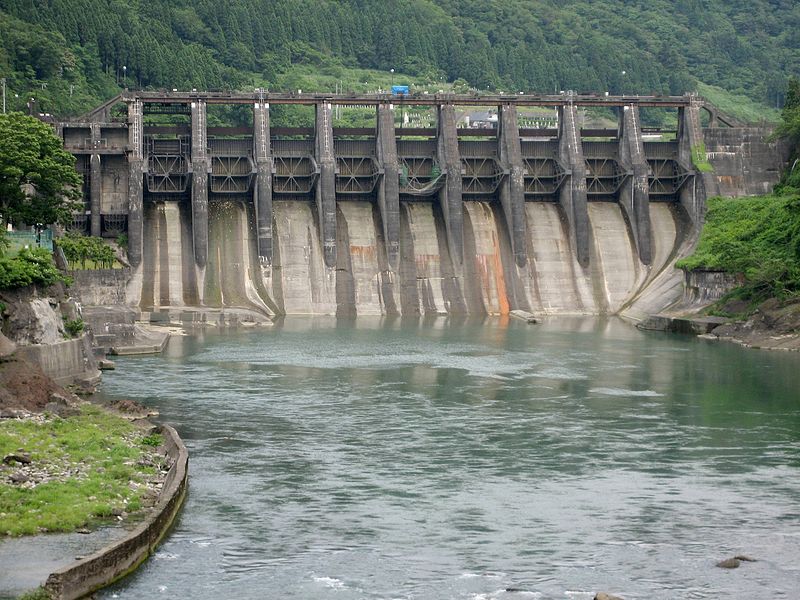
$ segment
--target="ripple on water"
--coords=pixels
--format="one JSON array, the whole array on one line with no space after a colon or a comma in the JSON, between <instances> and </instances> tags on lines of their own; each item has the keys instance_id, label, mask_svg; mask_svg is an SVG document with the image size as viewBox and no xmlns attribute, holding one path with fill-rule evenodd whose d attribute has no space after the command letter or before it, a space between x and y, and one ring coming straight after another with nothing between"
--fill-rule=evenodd
<instances>
[{"instance_id":1,"label":"ripple on water","mask_svg":"<svg viewBox=\"0 0 800 600\"><path fill-rule=\"evenodd\" d=\"M595 388L590 388L589 393L611 396L630 397L662 397L664 394L651 390L635 390L620 388L615 388L597 387Z\"/></svg>"},{"instance_id":2,"label":"ripple on water","mask_svg":"<svg viewBox=\"0 0 800 600\"><path fill-rule=\"evenodd\" d=\"M130 599L157 596L156 582L187 597L255 599L274 589L282 599L436 599L591 598L598 588L626 597L660 600L689 597L707 599L792 598L798 582L800 468L800 357L766 355L642 333L632 328L558 327L557 319L541 328L502 326L490 319L483 328L442 322L431 328L290 327L242 335L209 336L204 347L182 337L186 355L121 361L103 382L106 391L154 405L165 420L178 424L193 454L187 508L154 560L111 592ZM760 561L732 574L713 567L715 561L738 552L755 555Z\"/></svg>"}]
</instances>

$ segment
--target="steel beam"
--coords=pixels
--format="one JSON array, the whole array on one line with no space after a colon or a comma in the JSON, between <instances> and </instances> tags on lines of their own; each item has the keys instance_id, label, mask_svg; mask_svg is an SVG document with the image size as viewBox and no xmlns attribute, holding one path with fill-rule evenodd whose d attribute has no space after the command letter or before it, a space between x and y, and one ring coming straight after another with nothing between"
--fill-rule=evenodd
<instances>
[{"instance_id":1,"label":"steel beam","mask_svg":"<svg viewBox=\"0 0 800 600\"><path fill-rule=\"evenodd\" d=\"M644 96L585 94L452 94L448 93L436 94L415 93L407 96L395 96L389 93L357 94L252 92L254 93L178 91L174 92L158 91L136 91L122 93L115 101L130 102L138 99L144 103L157 105L157 110L162 110L169 104L189 104L200 99L209 104L251 104L260 98L273 104L289 104L316 105L320 103L355 106L376 106L380 104L401 104L415 106L435 106L450 105L473 106L496 106L503 105L555 107L568 105L594 107L605 107L634 105L654 107L684 107L695 101L704 102L693 96Z\"/></svg>"}]
</instances>

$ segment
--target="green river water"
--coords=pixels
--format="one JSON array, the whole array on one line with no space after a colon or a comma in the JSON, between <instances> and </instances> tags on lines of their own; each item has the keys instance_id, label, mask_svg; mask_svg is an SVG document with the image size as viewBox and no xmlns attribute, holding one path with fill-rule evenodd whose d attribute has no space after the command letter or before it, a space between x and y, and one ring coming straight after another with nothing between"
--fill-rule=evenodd
<instances>
[{"instance_id":1,"label":"green river water","mask_svg":"<svg viewBox=\"0 0 800 600\"><path fill-rule=\"evenodd\" d=\"M190 492L175 530L136 574L102 593L101 598L460 599L591 598L600 590L631 599L727 598L800 598L800 356L751 350L694 338L642 332L618 320L555 318L537 326L502 320L287 319L267 329L173 337L163 356L120 359L116 371L104 375L103 395L129 397L160 410L162 420L176 426L190 450ZM759 560L730 571L715 567L716 562L742 552Z\"/></svg>"}]
</instances>

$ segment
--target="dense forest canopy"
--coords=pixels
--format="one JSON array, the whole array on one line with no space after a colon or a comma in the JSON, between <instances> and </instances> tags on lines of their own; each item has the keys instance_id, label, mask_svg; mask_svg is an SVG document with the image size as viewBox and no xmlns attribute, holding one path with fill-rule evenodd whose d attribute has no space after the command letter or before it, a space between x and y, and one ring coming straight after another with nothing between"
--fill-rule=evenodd
<instances>
[{"instance_id":1,"label":"dense forest canopy","mask_svg":"<svg viewBox=\"0 0 800 600\"><path fill-rule=\"evenodd\" d=\"M25 100L35 95L40 110L64 114L78 113L117 93L121 86L152 88L246 89L255 84L275 88L292 86L296 68L396 70L422 82L463 81L479 89L549 92L564 89L634 93L680 93L696 89L698 82L714 85L774 107L782 105L788 76L800 73L800 3L792 0L499 0L147 0L0 0L0 76L6 77L12 107L23 108Z\"/></svg>"}]
</instances>

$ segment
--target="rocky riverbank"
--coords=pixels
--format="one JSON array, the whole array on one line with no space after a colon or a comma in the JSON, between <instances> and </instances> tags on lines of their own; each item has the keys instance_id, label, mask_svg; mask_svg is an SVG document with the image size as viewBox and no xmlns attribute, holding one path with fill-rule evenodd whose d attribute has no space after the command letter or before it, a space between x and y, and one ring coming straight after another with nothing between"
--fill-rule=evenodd
<instances>
[{"instance_id":1,"label":"rocky riverbank","mask_svg":"<svg viewBox=\"0 0 800 600\"><path fill-rule=\"evenodd\" d=\"M716 327L703 336L709 339L716 339L734 342L746 347L763 349L800 351L800 302L789 302L783 303L774 298L762 303L747 319L731 320Z\"/></svg>"}]
</instances>

